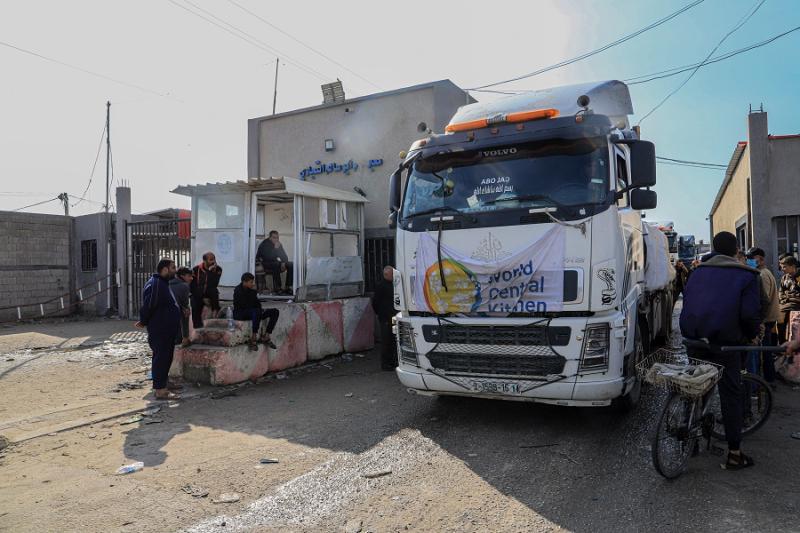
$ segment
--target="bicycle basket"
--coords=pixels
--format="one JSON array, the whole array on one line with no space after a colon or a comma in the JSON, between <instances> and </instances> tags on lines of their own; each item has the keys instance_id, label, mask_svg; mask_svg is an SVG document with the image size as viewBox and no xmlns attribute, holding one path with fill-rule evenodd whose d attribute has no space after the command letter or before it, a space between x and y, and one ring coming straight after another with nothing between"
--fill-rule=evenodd
<instances>
[{"instance_id":1,"label":"bicycle basket","mask_svg":"<svg viewBox=\"0 0 800 533\"><path fill-rule=\"evenodd\" d=\"M657 350L643 359L636 367L637 374L640 378L654 386L674 392L687 397L698 397L707 393L721 378L723 367L718 364L703 360L687 357L686 354Z\"/></svg>"}]
</instances>

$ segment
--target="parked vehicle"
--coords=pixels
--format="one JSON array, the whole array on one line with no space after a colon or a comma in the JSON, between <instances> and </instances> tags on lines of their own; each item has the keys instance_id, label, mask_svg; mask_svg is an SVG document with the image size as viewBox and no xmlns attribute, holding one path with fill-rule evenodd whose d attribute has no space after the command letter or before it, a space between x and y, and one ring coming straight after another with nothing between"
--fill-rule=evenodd
<instances>
[{"instance_id":1,"label":"parked vehicle","mask_svg":"<svg viewBox=\"0 0 800 533\"><path fill-rule=\"evenodd\" d=\"M538 91L461 107L442 134L431 135L414 143L390 181L390 225L396 229L395 324L399 347L398 377L413 392L429 395L457 395L532 401L564 405L633 407L640 397L640 383L633 369L648 349L669 334L672 307L667 243L661 234L643 223L640 211L656 207L655 149L627 121L633 110L627 86L618 80ZM645 271L656 273L648 285Z\"/></svg>"}]
</instances>

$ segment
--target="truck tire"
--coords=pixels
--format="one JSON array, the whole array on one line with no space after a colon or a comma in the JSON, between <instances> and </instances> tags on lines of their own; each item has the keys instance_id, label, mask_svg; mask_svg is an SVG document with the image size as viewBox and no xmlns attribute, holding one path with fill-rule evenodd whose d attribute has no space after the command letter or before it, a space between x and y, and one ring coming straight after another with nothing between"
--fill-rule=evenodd
<instances>
[{"instance_id":1,"label":"truck tire","mask_svg":"<svg viewBox=\"0 0 800 533\"><path fill-rule=\"evenodd\" d=\"M628 413L635 409L640 400L642 388L642 381L636 377L636 364L644 358L645 352L640 324L638 320L635 329L634 349L627 362L626 376L634 376L635 382L631 389L621 396L612 401L612 408L617 411L623 413Z\"/></svg>"}]
</instances>

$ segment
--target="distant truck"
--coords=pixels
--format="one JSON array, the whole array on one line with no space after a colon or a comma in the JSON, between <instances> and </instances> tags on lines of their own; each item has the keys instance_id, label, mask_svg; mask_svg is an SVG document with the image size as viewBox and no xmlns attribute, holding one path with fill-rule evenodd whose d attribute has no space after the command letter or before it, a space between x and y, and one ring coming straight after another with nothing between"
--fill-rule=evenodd
<instances>
[{"instance_id":1,"label":"distant truck","mask_svg":"<svg viewBox=\"0 0 800 533\"><path fill-rule=\"evenodd\" d=\"M560 405L633 407L639 399L641 387L634 366L655 345L670 334L672 302L671 282L674 277L665 236L642 221L640 210L656 208L655 145L640 138L627 119L633 111L627 86L618 80L542 90L460 108L442 134L433 134L414 143L390 181L390 226L396 228L395 319L399 356L397 376L409 390L426 395L452 395L533 401Z\"/></svg>"},{"instance_id":2,"label":"distant truck","mask_svg":"<svg viewBox=\"0 0 800 533\"><path fill-rule=\"evenodd\" d=\"M678 237L678 259L688 265L697 258L697 247L694 235L682 235Z\"/></svg>"}]
</instances>

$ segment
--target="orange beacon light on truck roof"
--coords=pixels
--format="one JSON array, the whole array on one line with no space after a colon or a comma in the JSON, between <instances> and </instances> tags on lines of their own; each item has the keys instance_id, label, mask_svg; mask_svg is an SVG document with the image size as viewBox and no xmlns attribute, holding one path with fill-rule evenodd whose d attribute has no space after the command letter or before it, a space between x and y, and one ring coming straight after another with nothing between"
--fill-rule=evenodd
<instances>
[{"instance_id":1,"label":"orange beacon light on truck roof","mask_svg":"<svg viewBox=\"0 0 800 533\"><path fill-rule=\"evenodd\" d=\"M493 125L503 123L517 123L535 120L554 118L559 117L559 111L556 109L540 109L534 110L495 115L491 117L484 118L458 123L448 125L445 129L445 133L451 133L484 128Z\"/></svg>"}]
</instances>

